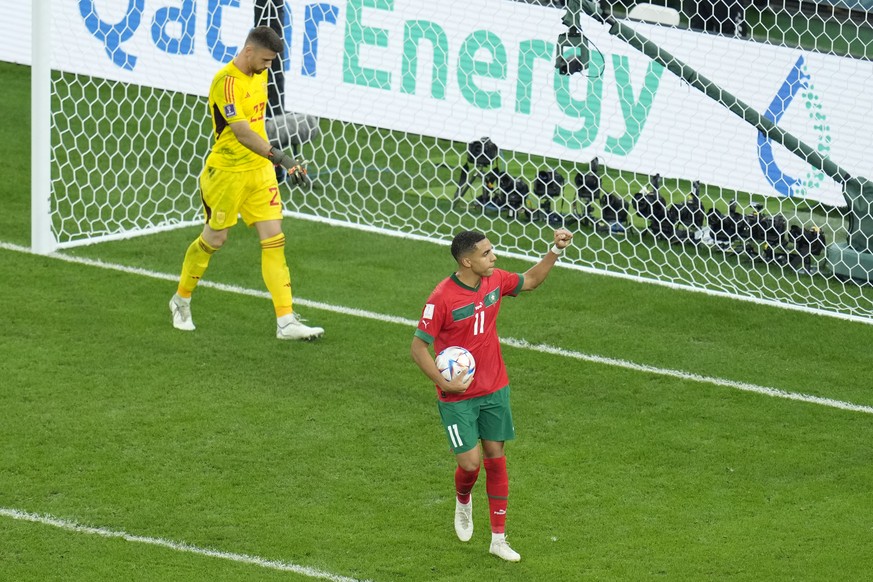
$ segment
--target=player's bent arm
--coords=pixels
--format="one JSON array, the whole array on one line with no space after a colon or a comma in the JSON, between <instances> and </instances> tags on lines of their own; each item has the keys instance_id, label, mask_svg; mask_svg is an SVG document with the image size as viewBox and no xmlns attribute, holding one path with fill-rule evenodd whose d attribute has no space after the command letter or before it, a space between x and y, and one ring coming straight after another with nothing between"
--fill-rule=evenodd
<instances>
[{"instance_id":1,"label":"player's bent arm","mask_svg":"<svg viewBox=\"0 0 873 582\"><path fill-rule=\"evenodd\" d=\"M528 291L536 288L544 281L555 264L559 256L563 253L563 249L569 245L573 235L567 230L562 228L555 231L555 240L554 245L540 261L530 269L524 273L524 282L521 291Z\"/></svg>"},{"instance_id":2,"label":"player's bent arm","mask_svg":"<svg viewBox=\"0 0 873 582\"><path fill-rule=\"evenodd\" d=\"M281 150L274 147L266 140L254 131L246 121L240 121L229 124L235 136L240 143L255 153L268 159L273 163L284 167L288 172L289 178L294 185L308 184L308 180L305 165Z\"/></svg>"},{"instance_id":3,"label":"player's bent arm","mask_svg":"<svg viewBox=\"0 0 873 582\"><path fill-rule=\"evenodd\" d=\"M550 251L539 261L539 262L524 273L524 282L521 291L529 291L534 289L540 285L546 278L559 257Z\"/></svg>"},{"instance_id":4,"label":"player's bent arm","mask_svg":"<svg viewBox=\"0 0 873 582\"><path fill-rule=\"evenodd\" d=\"M431 356L427 343L418 337L413 337L411 349L411 355L413 360L421 370L430 380L444 389L444 385L448 383L439 372L434 361Z\"/></svg>"},{"instance_id":5,"label":"player's bent arm","mask_svg":"<svg viewBox=\"0 0 873 582\"><path fill-rule=\"evenodd\" d=\"M444 392L449 393L461 393L465 392L473 378L465 374L461 374L450 382L443 377L438 370L434 361L430 354L429 348L427 343L418 337L414 337L411 346L411 355L413 360L425 375Z\"/></svg>"},{"instance_id":6,"label":"player's bent arm","mask_svg":"<svg viewBox=\"0 0 873 582\"><path fill-rule=\"evenodd\" d=\"M272 145L252 129L248 121L237 121L229 125L239 143L262 157L269 158Z\"/></svg>"}]
</instances>

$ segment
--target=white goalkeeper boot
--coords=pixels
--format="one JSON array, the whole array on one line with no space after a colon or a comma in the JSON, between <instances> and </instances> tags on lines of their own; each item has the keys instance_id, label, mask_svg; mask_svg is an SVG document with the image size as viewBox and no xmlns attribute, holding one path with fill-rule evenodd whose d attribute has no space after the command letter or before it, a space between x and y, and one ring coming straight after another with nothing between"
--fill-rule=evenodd
<instances>
[{"instance_id":1,"label":"white goalkeeper boot","mask_svg":"<svg viewBox=\"0 0 873 582\"><path fill-rule=\"evenodd\" d=\"M322 336L324 332L323 328L305 325L300 317L295 312L288 315L277 318L277 329L276 334L278 339L289 340L310 340Z\"/></svg>"},{"instance_id":2,"label":"white goalkeeper boot","mask_svg":"<svg viewBox=\"0 0 873 582\"><path fill-rule=\"evenodd\" d=\"M191 315L190 304L190 298L181 298L178 294L174 294L169 303L170 310L172 314L174 328L185 331L192 331L196 329Z\"/></svg>"},{"instance_id":3,"label":"white goalkeeper boot","mask_svg":"<svg viewBox=\"0 0 873 582\"><path fill-rule=\"evenodd\" d=\"M472 495L468 504L461 503L456 496L456 505L454 519L454 525L456 533L460 541L465 542L469 541L472 537L473 531L472 500Z\"/></svg>"},{"instance_id":4,"label":"white goalkeeper boot","mask_svg":"<svg viewBox=\"0 0 873 582\"><path fill-rule=\"evenodd\" d=\"M512 562L517 562L521 560L521 555L511 548L505 538L505 534L494 534L493 532L490 548L490 553L504 560Z\"/></svg>"}]
</instances>

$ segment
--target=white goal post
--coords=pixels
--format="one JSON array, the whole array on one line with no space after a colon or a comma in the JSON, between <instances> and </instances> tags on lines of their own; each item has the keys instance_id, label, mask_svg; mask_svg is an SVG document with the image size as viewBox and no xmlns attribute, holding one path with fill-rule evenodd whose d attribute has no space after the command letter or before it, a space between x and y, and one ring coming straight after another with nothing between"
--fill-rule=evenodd
<instances>
[{"instance_id":1,"label":"white goal post","mask_svg":"<svg viewBox=\"0 0 873 582\"><path fill-rule=\"evenodd\" d=\"M567 15L562 2L498 0L278 0L288 50L282 62L286 88L282 109L300 114L308 133L297 148L311 163L312 187L284 192L288 215L444 243L460 227L486 230L505 254L538 257L550 230L562 224L576 233L576 243L561 261L570 267L873 323L869 270L839 271L829 254L866 246L868 212L856 199L849 207L841 185L608 31L609 26L583 15L580 21L591 56L584 69L576 72L573 47L566 51ZM254 20L254 0L53 0L32 3L33 137L33 249L43 252L196 224L200 219L197 177L211 140L204 99L212 74L234 54ZM873 30L866 0L824 0L820 3L669 0L654 8L610 0L607 11L856 177L872 177ZM0 46L0 60L19 60L15 47Z\"/></svg>"},{"instance_id":2,"label":"white goal post","mask_svg":"<svg viewBox=\"0 0 873 582\"><path fill-rule=\"evenodd\" d=\"M51 130L50 126L51 112L51 37L46 33L51 15L49 2L33 2L31 34L32 59L31 70L31 229L32 251L45 255L56 250L57 244L51 222Z\"/></svg>"}]
</instances>

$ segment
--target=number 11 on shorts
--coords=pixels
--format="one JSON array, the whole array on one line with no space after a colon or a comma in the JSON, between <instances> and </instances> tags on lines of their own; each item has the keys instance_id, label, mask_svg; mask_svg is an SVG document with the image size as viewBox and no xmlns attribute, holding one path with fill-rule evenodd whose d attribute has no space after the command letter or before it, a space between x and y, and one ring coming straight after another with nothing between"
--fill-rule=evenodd
<instances>
[{"instance_id":1,"label":"number 11 on shorts","mask_svg":"<svg viewBox=\"0 0 873 582\"><path fill-rule=\"evenodd\" d=\"M464 445L459 434L458 424L448 425L447 429L453 448L458 448Z\"/></svg>"}]
</instances>

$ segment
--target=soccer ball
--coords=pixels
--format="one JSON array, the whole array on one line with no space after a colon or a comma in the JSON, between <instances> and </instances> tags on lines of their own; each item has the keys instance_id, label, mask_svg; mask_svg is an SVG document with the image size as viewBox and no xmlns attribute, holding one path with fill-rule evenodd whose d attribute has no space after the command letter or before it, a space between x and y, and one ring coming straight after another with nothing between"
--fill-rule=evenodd
<instances>
[{"instance_id":1,"label":"soccer ball","mask_svg":"<svg viewBox=\"0 0 873 582\"><path fill-rule=\"evenodd\" d=\"M439 371L444 378L449 381L458 376L462 370L466 368L466 376L474 375L476 366L474 357L469 351L462 347L456 346L452 346L446 348L439 353L436 358L436 364Z\"/></svg>"}]
</instances>

